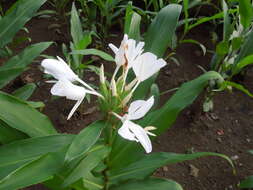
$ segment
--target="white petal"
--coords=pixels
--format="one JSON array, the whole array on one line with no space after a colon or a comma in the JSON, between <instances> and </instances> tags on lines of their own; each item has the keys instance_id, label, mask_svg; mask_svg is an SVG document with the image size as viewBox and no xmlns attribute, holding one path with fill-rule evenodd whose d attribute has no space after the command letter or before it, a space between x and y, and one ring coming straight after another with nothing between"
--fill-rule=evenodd
<instances>
[{"instance_id":1,"label":"white petal","mask_svg":"<svg viewBox=\"0 0 253 190\"><path fill-rule=\"evenodd\" d=\"M151 141L148 136L148 135L144 129L140 126L130 121L129 120L128 126L131 132L134 133L135 136L141 144L147 153L150 153L152 150L152 146Z\"/></svg>"},{"instance_id":2,"label":"white petal","mask_svg":"<svg viewBox=\"0 0 253 190\"><path fill-rule=\"evenodd\" d=\"M144 100L137 100L131 103L128 110L128 115L127 113L128 117L126 117L130 120L136 120L141 118L150 110L154 103L154 98L153 96L151 97L147 100L146 101Z\"/></svg>"},{"instance_id":3,"label":"white petal","mask_svg":"<svg viewBox=\"0 0 253 190\"><path fill-rule=\"evenodd\" d=\"M124 48L120 47L119 50L115 56L115 61L118 66L124 65L126 62L125 56L125 52Z\"/></svg>"},{"instance_id":4,"label":"white petal","mask_svg":"<svg viewBox=\"0 0 253 190\"><path fill-rule=\"evenodd\" d=\"M109 46L114 53L116 55L119 50L114 44L110 43Z\"/></svg>"},{"instance_id":5,"label":"white petal","mask_svg":"<svg viewBox=\"0 0 253 190\"><path fill-rule=\"evenodd\" d=\"M78 100L70 112L67 118L68 121L72 116L78 107L79 107L82 102L84 98L84 96L82 99Z\"/></svg>"},{"instance_id":6,"label":"white petal","mask_svg":"<svg viewBox=\"0 0 253 190\"><path fill-rule=\"evenodd\" d=\"M51 92L53 95L65 97L68 99L73 100L78 100L82 99L85 95L86 94L86 90L84 88L73 84L67 80L60 80L52 87Z\"/></svg>"},{"instance_id":7,"label":"white petal","mask_svg":"<svg viewBox=\"0 0 253 190\"><path fill-rule=\"evenodd\" d=\"M144 42L139 42L136 47L136 41L132 39L129 39L127 42L126 56L128 61L129 67L130 68L131 68L134 60L143 52Z\"/></svg>"},{"instance_id":8,"label":"white petal","mask_svg":"<svg viewBox=\"0 0 253 190\"><path fill-rule=\"evenodd\" d=\"M166 62L162 59L157 59L157 55L156 57L153 53L147 52L137 57L132 66L135 74L140 81L143 81L150 77L154 74L158 72L160 69L166 65Z\"/></svg>"},{"instance_id":9,"label":"white petal","mask_svg":"<svg viewBox=\"0 0 253 190\"><path fill-rule=\"evenodd\" d=\"M78 77L70 68L62 59L58 57L59 60L53 59L44 59L41 64L41 65L44 69L44 72L51 75L55 78L59 80L62 79L66 79L70 81L75 81Z\"/></svg>"},{"instance_id":10,"label":"white petal","mask_svg":"<svg viewBox=\"0 0 253 190\"><path fill-rule=\"evenodd\" d=\"M135 137L134 133L133 133L130 131L129 126L133 124L131 123L133 122L126 120L123 124L121 128L118 130L118 134L122 137L126 139L131 141L135 141L138 142L138 141Z\"/></svg>"}]
</instances>

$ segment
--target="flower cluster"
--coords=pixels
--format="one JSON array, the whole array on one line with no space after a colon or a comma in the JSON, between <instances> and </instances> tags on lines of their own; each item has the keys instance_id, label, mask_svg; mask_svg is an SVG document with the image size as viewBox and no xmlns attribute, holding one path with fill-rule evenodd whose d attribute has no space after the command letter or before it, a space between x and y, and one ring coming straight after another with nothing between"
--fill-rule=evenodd
<instances>
[{"instance_id":1,"label":"flower cluster","mask_svg":"<svg viewBox=\"0 0 253 190\"><path fill-rule=\"evenodd\" d=\"M130 90L128 96L123 100L121 105L124 107L131 98L132 94L136 90L140 83L144 81L149 78L156 73L163 67L167 64L163 59L157 59L157 56L152 53L148 52L143 53L144 51L144 42L135 43L137 42L132 39L128 39L128 35L124 35L124 38L119 48L110 43L109 46L115 54L116 68L112 78L111 84L115 84L115 77L121 66L123 69L123 74L118 78L123 80L123 87L126 91ZM147 101L143 100L137 100L131 103L127 111L127 113L122 116L114 112L111 112L124 124L118 129L118 134L127 140L139 142L141 143L147 153L152 152L152 145L148 135L155 136L154 134L148 131L156 129L151 126L143 128L139 125L135 124L132 120L137 120L145 116L148 111L150 110L154 103L154 97L150 97ZM136 78L131 81L127 86L126 81L128 71L132 68ZM119 93L116 90L115 94ZM111 87L115 89L114 85Z\"/></svg>"},{"instance_id":2,"label":"flower cluster","mask_svg":"<svg viewBox=\"0 0 253 190\"><path fill-rule=\"evenodd\" d=\"M148 135L155 135L148 131L156 129L151 126L144 128L134 123L133 120L137 120L145 116L148 111L150 110L154 103L154 97L152 97L147 100L137 100L131 103L128 108L127 104L131 99L134 92L140 84L142 82L149 78L167 64L163 59L158 59L157 56L149 52L144 53L144 42L137 43L134 39L128 39L128 35L124 35L124 37L119 48L110 43L109 46L115 54L115 59L116 67L110 82L107 82L104 73L103 65L101 65L100 72L100 94L78 77L62 59L58 57L58 60L52 59L44 59L41 64L45 68L44 72L53 76L58 81L50 81L55 83L51 90L51 94L59 96L63 96L69 99L77 101L69 114L68 119L70 118L81 103L87 93L101 97L100 104L101 109L107 114L112 114L118 118L123 124L118 130L118 134L127 140L139 142L141 143L147 153L152 152L152 145ZM127 81L130 68L135 73L135 78L130 82ZM83 85L83 87L75 85L74 82L78 82ZM120 70L122 70L122 74L118 77L117 77Z\"/></svg>"}]
</instances>

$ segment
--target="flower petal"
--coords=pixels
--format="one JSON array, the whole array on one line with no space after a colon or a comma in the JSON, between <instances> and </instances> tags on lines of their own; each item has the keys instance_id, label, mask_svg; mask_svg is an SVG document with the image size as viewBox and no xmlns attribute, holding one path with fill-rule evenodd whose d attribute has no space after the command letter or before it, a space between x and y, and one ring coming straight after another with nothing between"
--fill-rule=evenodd
<instances>
[{"instance_id":1,"label":"flower petal","mask_svg":"<svg viewBox=\"0 0 253 190\"><path fill-rule=\"evenodd\" d=\"M151 141L148 136L148 135L144 129L140 126L130 121L128 121L128 126L131 132L134 133L135 136L141 144L147 153L150 153L152 150L152 146Z\"/></svg>"},{"instance_id":2,"label":"flower petal","mask_svg":"<svg viewBox=\"0 0 253 190\"><path fill-rule=\"evenodd\" d=\"M148 52L145 53L137 57L132 66L135 74L140 81L143 81L147 79L153 75L153 74L157 73L160 69L166 65L166 62L162 59L157 59L157 56L152 53Z\"/></svg>"},{"instance_id":3,"label":"flower petal","mask_svg":"<svg viewBox=\"0 0 253 190\"><path fill-rule=\"evenodd\" d=\"M51 92L53 95L65 97L68 99L73 100L79 100L83 98L86 94L86 92L85 88L72 84L70 81L66 80L60 80L52 87Z\"/></svg>"},{"instance_id":4,"label":"flower petal","mask_svg":"<svg viewBox=\"0 0 253 190\"><path fill-rule=\"evenodd\" d=\"M129 128L130 126L130 124L131 126L133 122L132 122L128 120L124 121L124 122L121 128L119 128L118 133L120 136L126 139L131 141L135 141L138 142L138 140L135 136L134 133L131 132Z\"/></svg>"},{"instance_id":5,"label":"flower petal","mask_svg":"<svg viewBox=\"0 0 253 190\"><path fill-rule=\"evenodd\" d=\"M136 120L141 118L150 110L154 103L154 98L153 96L151 97L147 100L146 101L144 100L137 100L131 103L128 110L127 118L130 120Z\"/></svg>"},{"instance_id":6,"label":"flower petal","mask_svg":"<svg viewBox=\"0 0 253 190\"><path fill-rule=\"evenodd\" d=\"M114 44L110 43L109 46L114 53L116 55L119 50Z\"/></svg>"},{"instance_id":7,"label":"flower petal","mask_svg":"<svg viewBox=\"0 0 253 190\"><path fill-rule=\"evenodd\" d=\"M74 106L70 112L67 118L68 121L72 116L78 107L79 107L82 102L84 98L83 96L83 98L79 99Z\"/></svg>"},{"instance_id":8,"label":"flower petal","mask_svg":"<svg viewBox=\"0 0 253 190\"><path fill-rule=\"evenodd\" d=\"M129 65L129 68L131 68L134 60L145 50L143 50L144 44L144 42L139 42L136 47L136 41L132 39L129 39L127 42L126 57L128 61Z\"/></svg>"},{"instance_id":9,"label":"flower petal","mask_svg":"<svg viewBox=\"0 0 253 190\"><path fill-rule=\"evenodd\" d=\"M45 69L44 72L51 75L55 78L59 80L62 79L66 79L72 82L78 79L78 77L71 69L62 59L58 57L58 60L54 59L44 59L41 64L41 66Z\"/></svg>"}]
</instances>

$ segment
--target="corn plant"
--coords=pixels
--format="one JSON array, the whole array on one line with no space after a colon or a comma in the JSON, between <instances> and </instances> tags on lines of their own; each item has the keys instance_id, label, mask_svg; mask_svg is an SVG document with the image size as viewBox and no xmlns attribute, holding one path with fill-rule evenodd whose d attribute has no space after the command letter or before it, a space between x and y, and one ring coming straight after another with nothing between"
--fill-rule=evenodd
<instances>
[{"instance_id":1,"label":"corn plant","mask_svg":"<svg viewBox=\"0 0 253 190\"><path fill-rule=\"evenodd\" d=\"M167 130L175 120L180 111L192 102L208 83L210 79L220 78L219 74L213 71L209 72L190 82L183 84L172 98L158 110L148 113L154 104L154 96L146 99L131 101L134 93L138 86L152 76L162 68L166 66L166 62L152 53L144 50L144 42L137 42L125 35L119 48L112 44L109 45L115 54L115 70L111 79L107 80L104 75L104 69L102 64L100 70L100 90L96 90L79 78L63 60L47 59L43 60L41 64L45 73L52 75L56 79L50 92L54 95L65 97L76 102L66 119L70 119L87 94L97 95L103 119L95 122L85 128L78 135L57 134L47 118L20 100L4 93L0 93L0 103L7 109L0 111L1 119L9 125L32 138L17 141L0 147L0 189L16 189L43 182L49 189L92 189L105 189L109 190L126 189L155 189L164 190L169 189L182 190L181 186L174 181L151 176L156 169L164 165L180 162L206 156L218 156L224 158L233 166L231 160L222 154L207 152L188 154L179 154L162 152L152 153L152 145L150 137L158 135ZM131 70L135 76L131 82L126 81ZM11 120L14 116L18 117L16 121ZM28 116L23 118L24 113ZM15 105L15 109L10 108Z\"/></svg>"},{"instance_id":2,"label":"corn plant","mask_svg":"<svg viewBox=\"0 0 253 190\"><path fill-rule=\"evenodd\" d=\"M41 0L42 1L29 1L19 0L10 8L0 21L1 28L0 29L0 50L4 51L5 50L10 48L6 47L12 42L15 35L18 31L22 29L26 22L34 16L36 12L45 1ZM6 85L12 80L14 79L27 69L27 66L42 52L52 44L49 42L44 42L42 43L34 44L26 48L20 53L17 55L12 57L8 60L4 62L0 68L0 88L2 88Z\"/></svg>"},{"instance_id":3,"label":"corn plant","mask_svg":"<svg viewBox=\"0 0 253 190\"><path fill-rule=\"evenodd\" d=\"M204 111L208 111L212 109L213 105L212 98L216 91L221 91L225 89L231 90L232 87L240 90L251 97L253 96L243 85L233 82L233 78L244 70L246 66L250 65L252 62L252 55L253 51L252 42L252 37L253 33L252 26L253 10L252 5L250 1L239 1L235 6L233 3L233 7L236 6L237 8L231 10L228 6L224 0L223 2L223 32L222 41L219 42L216 47L215 53L212 59L210 66L212 70L219 72L225 81L221 86L216 86L214 80L210 85L204 105Z\"/></svg>"},{"instance_id":4,"label":"corn plant","mask_svg":"<svg viewBox=\"0 0 253 190\"><path fill-rule=\"evenodd\" d=\"M70 31L72 39L72 42L70 42L70 52L68 49L66 45L64 43L62 47L63 53L68 63L69 65L70 63L71 68L77 72L79 76L83 76L83 69L87 68L89 63L93 62L91 61L83 62L83 59L84 55L95 55L100 57L108 61L113 61L113 59L111 56L104 52L96 49L87 49L87 47L91 44L92 40L92 32L86 31L84 31L82 26L78 12L76 9L74 2L73 4L71 13L70 24L71 26Z\"/></svg>"},{"instance_id":5,"label":"corn plant","mask_svg":"<svg viewBox=\"0 0 253 190\"><path fill-rule=\"evenodd\" d=\"M100 37L102 41L109 36L109 29L119 21L118 18L120 14L125 10L124 6L126 2L122 0L93 0L89 1L77 0L80 2L82 9L83 14L85 15L84 20L84 25L89 27L89 30L91 30L97 33Z\"/></svg>"},{"instance_id":6,"label":"corn plant","mask_svg":"<svg viewBox=\"0 0 253 190\"><path fill-rule=\"evenodd\" d=\"M23 28L26 22L34 16L36 12L45 1L29 1L19 0L6 12L0 20L0 49L2 53L7 50L9 50L8 46L13 43L16 34L19 30ZM16 120L20 116L16 115L13 119L11 119L7 109L3 109L6 105L9 109L13 109L13 112L16 112L15 108L18 106L21 112L23 106L27 106L35 108L42 107L45 105L41 102L37 102L27 101L34 91L37 85L30 83L14 91L13 94L12 100L8 99L10 95L2 93L2 98L3 96L9 101L8 103L3 100L1 101L1 105L2 109L6 111L5 115L10 118L9 120L1 119L0 124L0 143L3 144L27 137L24 133L18 130L19 127L10 127L12 120ZM26 70L28 65L46 49L52 44L49 42L43 42L41 43L34 44L26 48L20 53L17 55L13 56L9 59L5 58L0 67L0 89L4 88L8 84ZM27 125L31 121L19 118L23 126Z\"/></svg>"}]
</instances>

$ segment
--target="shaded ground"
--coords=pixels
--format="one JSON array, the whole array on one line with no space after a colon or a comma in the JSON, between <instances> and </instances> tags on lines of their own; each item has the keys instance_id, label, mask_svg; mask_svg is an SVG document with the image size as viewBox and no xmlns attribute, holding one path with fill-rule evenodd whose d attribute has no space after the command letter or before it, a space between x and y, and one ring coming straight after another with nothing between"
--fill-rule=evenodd
<instances>
[{"instance_id":1,"label":"shaded ground","mask_svg":"<svg viewBox=\"0 0 253 190\"><path fill-rule=\"evenodd\" d=\"M201 97L180 115L173 127L155 141L154 146L155 151L161 151L182 153L198 151L209 151L223 153L235 159L235 163L237 171L237 175L233 175L232 170L228 163L221 159L212 157L199 159L194 161L181 163L171 166L166 166L158 170L155 175L164 177L175 180L184 186L185 190L221 190L238 189L237 185L240 180L253 173L252 157L246 151L253 148L253 119L253 100L240 92L235 91L232 93L224 92L217 95L214 100L215 109L212 113L204 114L201 111ZM52 101L49 91L51 85L43 82L42 73L40 70L38 62L32 65L30 69L8 87L7 91L11 91L20 85L27 82L37 82L38 87L31 100L37 100L45 102L46 106L43 111L52 121L59 132L77 133L87 125L99 117L98 113L95 109L94 104L85 105L76 113L70 121L65 120L74 103L61 98ZM199 47L189 44L185 44L178 48L177 53L181 61L180 67L172 63L161 71L158 81L161 91L163 91L177 87L184 82L195 78L203 72L196 66L199 65L207 69L210 55L202 56ZM69 38L67 30L65 25L60 26L59 30L49 29L50 24L54 24L56 21L52 19L40 19L36 18L28 23L27 27L30 32L32 43L44 41L55 41L58 43L52 46L44 53L50 55L61 55L60 46L62 42L66 43ZM207 25L199 28L191 33L190 37L199 40L206 46L211 47L209 35L209 26ZM244 78L243 83L250 91L253 91L253 69L250 68ZM97 77L89 72L85 72L85 80L93 83L97 81ZM41 184L25 189L44 190L45 188ZM160 98L164 102L174 93L167 93Z\"/></svg>"}]
</instances>

